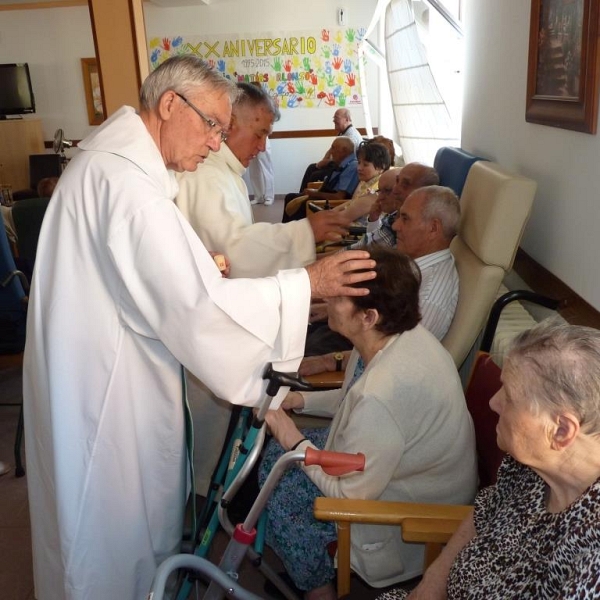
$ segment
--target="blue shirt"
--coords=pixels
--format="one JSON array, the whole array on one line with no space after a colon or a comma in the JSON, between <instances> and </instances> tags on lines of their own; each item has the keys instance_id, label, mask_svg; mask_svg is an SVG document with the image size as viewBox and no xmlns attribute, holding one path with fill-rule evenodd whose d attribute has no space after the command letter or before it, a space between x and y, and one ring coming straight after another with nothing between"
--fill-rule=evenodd
<instances>
[{"instance_id":1,"label":"blue shirt","mask_svg":"<svg viewBox=\"0 0 600 600\"><path fill-rule=\"evenodd\" d=\"M338 191L345 191L348 197L351 197L359 182L357 169L358 163L354 154L351 154L343 160L340 164L326 180L324 186L327 190Z\"/></svg>"}]
</instances>

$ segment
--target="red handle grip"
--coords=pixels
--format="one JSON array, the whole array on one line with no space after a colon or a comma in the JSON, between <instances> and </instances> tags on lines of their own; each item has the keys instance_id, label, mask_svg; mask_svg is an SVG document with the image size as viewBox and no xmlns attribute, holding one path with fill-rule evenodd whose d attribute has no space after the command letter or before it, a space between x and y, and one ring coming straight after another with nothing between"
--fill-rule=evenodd
<instances>
[{"instance_id":1,"label":"red handle grip","mask_svg":"<svg viewBox=\"0 0 600 600\"><path fill-rule=\"evenodd\" d=\"M353 454L317 450L311 447L307 447L305 454L305 459L304 461L306 466L318 465L322 467L323 471L329 475L336 476L343 475L355 471L363 471L365 464L365 455L361 453Z\"/></svg>"}]
</instances>

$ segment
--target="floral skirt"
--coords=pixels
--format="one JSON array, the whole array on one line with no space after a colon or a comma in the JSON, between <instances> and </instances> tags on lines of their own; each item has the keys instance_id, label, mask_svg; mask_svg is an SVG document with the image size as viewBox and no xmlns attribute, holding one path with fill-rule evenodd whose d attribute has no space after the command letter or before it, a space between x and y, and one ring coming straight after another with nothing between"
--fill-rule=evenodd
<instances>
[{"instance_id":1,"label":"floral skirt","mask_svg":"<svg viewBox=\"0 0 600 600\"><path fill-rule=\"evenodd\" d=\"M316 520L313 515L314 499L323 495L318 488L298 466L294 464L283 476L268 502L266 541L279 557L297 588L304 590L310 590L329 583L335 576L333 561L327 550L327 545L337 539L335 523ZM274 439L268 443L259 471L259 485L263 485L269 472L276 461L285 451ZM324 448L330 428L302 430L303 435L320 449Z\"/></svg>"}]
</instances>

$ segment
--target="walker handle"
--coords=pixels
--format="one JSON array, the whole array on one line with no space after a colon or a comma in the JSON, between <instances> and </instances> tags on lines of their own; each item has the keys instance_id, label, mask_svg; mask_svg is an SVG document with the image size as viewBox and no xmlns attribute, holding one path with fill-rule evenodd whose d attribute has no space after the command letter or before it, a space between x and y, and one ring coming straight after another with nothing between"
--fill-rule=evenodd
<instances>
[{"instance_id":1,"label":"walker handle","mask_svg":"<svg viewBox=\"0 0 600 600\"><path fill-rule=\"evenodd\" d=\"M313 389L311 385L292 373L285 373L274 370L271 363L268 363L263 374L263 379L268 379L269 381L266 392L270 397L274 397L282 386L287 386L292 387L297 390L302 390L309 391Z\"/></svg>"},{"instance_id":2,"label":"walker handle","mask_svg":"<svg viewBox=\"0 0 600 600\"><path fill-rule=\"evenodd\" d=\"M343 475L355 471L363 471L365 464L365 455L361 453L352 454L318 450L311 447L306 448L304 464L307 466L320 465L323 471L329 475L336 476Z\"/></svg>"}]
</instances>

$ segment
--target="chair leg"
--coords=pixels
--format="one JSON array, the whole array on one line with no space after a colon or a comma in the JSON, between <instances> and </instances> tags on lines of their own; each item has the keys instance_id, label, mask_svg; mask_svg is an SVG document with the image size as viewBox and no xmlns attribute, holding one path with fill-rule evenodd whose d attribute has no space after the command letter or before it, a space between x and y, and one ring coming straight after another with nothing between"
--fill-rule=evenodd
<instances>
[{"instance_id":1,"label":"chair leg","mask_svg":"<svg viewBox=\"0 0 600 600\"><path fill-rule=\"evenodd\" d=\"M339 599L350 594L350 533L351 523L340 521L337 523L338 543L337 585L337 594Z\"/></svg>"},{"instance_id":2,"label":"chair leg","mask_svg":"<svg viewBox=\"0 0 600 600\"><path fill-rule=\"evenodd\" d=\"M22 443L24 430L24 426L23 405L21 404L18 421L16 435L14 448L15 466L15 477L21 477L25 475L25 470L22 463L21 450Z\"/></svg>"}]
</instances>

